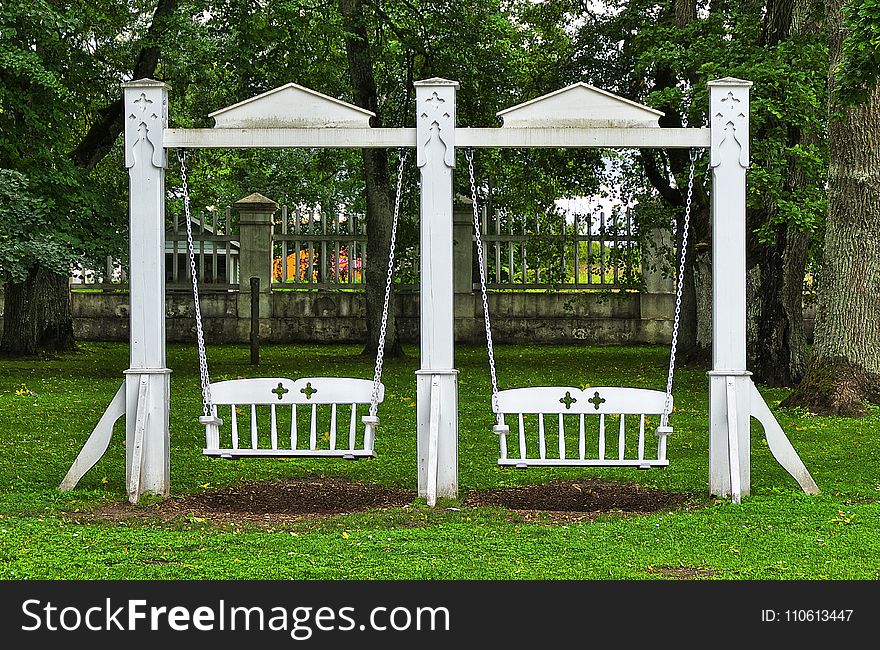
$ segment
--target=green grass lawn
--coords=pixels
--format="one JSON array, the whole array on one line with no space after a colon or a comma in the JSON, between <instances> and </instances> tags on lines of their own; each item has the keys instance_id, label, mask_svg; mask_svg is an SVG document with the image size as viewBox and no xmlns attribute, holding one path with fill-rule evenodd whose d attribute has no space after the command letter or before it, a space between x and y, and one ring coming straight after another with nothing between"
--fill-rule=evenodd
<instances>
[{"instance_id":1,"label":"green grass lawn","mask_svg":"<svg viewBox=\"0 0 880 650\"><path fill-rule=\"evenodd\" d=\"M171 521L135 519L118 522L69 516L124 499L124 438L120 421L107 454L71 493L58 492L58 484L119 385L128 361L126 345L87 343L79 352L52 361L0 361L0 575L7 579L204 579L208 578L497 579L642 579L659 577L658 567L698 568L715 579L880 579L880 408L861 420L822 418L795 411L777 411L778 418L823 492L807 497L771 457L757 422L752 429L752 494L741 506L706 498L708 475L707 377L703 371L679 370L676 380L675 434L669 439L670 468L647 472L625 469L498 469L497 437L493 436L485 348L461 347L456 355L460 376L460 483L463 494L471 490L594 476L696 495L697 507L643 516L612 516L563 524L539 517L529 521L503 510L487 508L430 509L417 501L407 508L306 520L272 528L220 525L192 517ZM235 462L204 458L195 346L171 346L168 353L172 376L172 494L181 495L240 482L315 475L338 476L415 491L415 347L406 359L386 361L377 459L370 461L243 460ZM667 349L659 347L499 346L497 353L501 388L528 385L623 385L663 388ZM215 347L209 350L213 380L243 376L372 375L372 361L357 357L358 346L264 346L259 371L247 366L247 347ZM787 391L762 390L773 409Z\"/></svg>"}]
</instances>

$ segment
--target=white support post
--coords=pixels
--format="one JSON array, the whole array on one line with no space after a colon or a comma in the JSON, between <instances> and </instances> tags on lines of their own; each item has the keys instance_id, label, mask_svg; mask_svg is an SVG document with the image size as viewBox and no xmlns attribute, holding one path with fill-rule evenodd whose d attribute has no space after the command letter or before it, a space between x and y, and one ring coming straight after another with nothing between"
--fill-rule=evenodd
<instances>
[{"instance_id":1,"label":"white support post","mask_svg":"<svg viewBox=\"0 0 880 650\"><path fill-rule=\"evenodd\" d=\"M750 490L750 410L751 380L746 365L746 174L749 163L749 90L751 82L730 78L710 82L712 197L712 291L713 365L710 374L710 495L732 496L731 468L739 469L739 492L747 497ZM736 445L729 444L731 434L736 435ZM730 452L737 453L738 458L731 458ZM732 424L737 431L729 431ZM730 407L735 411L727 415Z\"/></svg>"},{"instance_id":2,"label":"white support post","mask_svg":"<svg viewBox=\"0 0 880 650\"><path fill-rule=\"evenodd\" d=\"M166 152L163 143L163 134L168 122L168 92L165 83L149 79L142 79L123 84L125 113L125 163L129 172L130 252L130 367L126 372L126 484L129 488L129 498L135 504L144 493L168 496L170 489L169 424L170 372L166 367L165 326L165 279L164 238Z\"/></svg>"},{"instance_id":3,"label":"white support post","mask_svg":"<svg viewBox=\"0 0 880 650\"><path fill-rule=\"evenodd\" d=\"M457 82L436 78L416 82L417 163L421 173L420 232L420 308L421 364L417 376L417 404L418 494L427 499L430 485L433 498L458 498L458 484L457 372L454 367L453 238L453 172L455 165L455 114ZM432 405L432 396L441 403ZM436 457L431 452L432 448L436 449Z\"/></svg>"},{"instance_id":4,"label":"white support post","mask_svg":"<svg viewBox=\"0 0 880 650\"><path fill-rule=\"evenodd\" d=\"M762 424L771 452L779 463L793 476L804 491L811 494L819 492L817 486L755 386L746 367L746 171L749 165L749 89L752 83L730 77L710 82L711 165L713 172L712 199L712 236L713 244L712 291L713 367L710 375L710 466L709 495L731 497L736 502L750 493L750 419L753 414Z\"/></svg>"}]
</instances>

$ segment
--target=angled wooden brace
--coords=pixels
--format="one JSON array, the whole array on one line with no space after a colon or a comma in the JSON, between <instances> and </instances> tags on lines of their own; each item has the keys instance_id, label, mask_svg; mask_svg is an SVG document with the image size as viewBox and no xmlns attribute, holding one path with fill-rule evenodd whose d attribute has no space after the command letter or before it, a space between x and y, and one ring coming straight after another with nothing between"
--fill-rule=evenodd
<instances>
[{"instance_id":1,"label":"angled wooden brace","mask_svg":"<svg viewBox=\"0 0 880 650\"><path fill-rule=\"evenodd\" d=\"M819 488L797 453L767 404L753 382L751 382L751 415L757 419L762 425L769 448L775 459L798 483L806 494L819 494Z\"/></svg>"},{"instance_id":2,"label":"angled wooden brace","mask_svg":"<svg viewBox=\"0 0 880 650\"><path fill-rule=\"evenodd\" d=\"M80 480L97 462L104 454L108 448L116 421L125 414L125 384L123 383L118 390L96 426L85 443L82 449L67 473L60 485L60 489L65 491L74 489Z\"/></svg>"}]
</instances>

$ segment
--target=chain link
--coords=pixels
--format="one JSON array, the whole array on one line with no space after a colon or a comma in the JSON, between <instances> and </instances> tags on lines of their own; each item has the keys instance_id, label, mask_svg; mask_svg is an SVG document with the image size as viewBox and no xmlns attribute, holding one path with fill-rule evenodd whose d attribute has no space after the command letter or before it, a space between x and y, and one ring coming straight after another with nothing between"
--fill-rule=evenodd
<instances>
[{"instance_id":1,"label":"chain link","mask_svg":"<svg viewBox=\"0 0 880 650\"><path fill-rule=\"evenodd\" d=\"M696 150L690 150L690 164L686 200L682 231L682 236L680 252L680 262L678 270L673 328L664 406L660 421L660 426L664 427L668 426L669 411L671 406L673 382L680 323L681 305L685 270L690 219L692 207L693 190L695 167L698 155Z\"/></svg>"},{"instance_id":2,"label":"chain link","mask_svg":"<svg viewBox=\"0 0 880 650\"><path fill-rule=\"evenodd\" d=\"M377 413L384 357L386 334L393 280L396 244L402 189L402 184L405 162L408 154L408 150L402 150L400 157L397 179L390 245L383 307L376 361L373 380L373 387L368 415L375 417Z\"/></svg>"},{"instance_id":3,"label":"chain link","mask_svg":"<svg viewBox=\"0 0 880 650\"><path fill-rule=\"evenodd\" d=\"M201 390L204 416L208 417L212 415L213 407L210 386L210 382L201 313L191 219L191 211L190 198L186 165L186 150L178 150L178 157L180 162L181 180L184 203L184 212L189 260L191 275L198 351Z\"/></svg>"},{"instance_id":4,"label":"chain link","mask_svg":"<svg viewBox=\"0 0 880 650\"><path fill-rule=\"evenodd\" d=\"M485 260L477 198L473 158L474 158L473 149L468 149L465 154L468 166L473 214L474 229L477 252L482 303L483 309L492 392L493 409L497 411L497 403L498 387L490 317L489 312Z\"/></svg>"}]
</instances>

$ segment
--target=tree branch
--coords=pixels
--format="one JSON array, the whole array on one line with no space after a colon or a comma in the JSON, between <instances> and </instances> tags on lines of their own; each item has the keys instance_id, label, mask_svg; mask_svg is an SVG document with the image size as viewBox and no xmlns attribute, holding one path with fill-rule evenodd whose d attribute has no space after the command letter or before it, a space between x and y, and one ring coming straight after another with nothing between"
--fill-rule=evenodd
<instances>
[{"instance_id":1,"label":"tree branch","mask_svg":"<svg viewBox=\"0 0 880 650\"><path fill-rule=\"evenodd\" d=\"M420 47L414 34L406 32L397 25L387 13L381 7L379 3L372 0L368 0L367 3L389 28L402 43L413 50L425 54L426 52L424 47Z\"/></svg>"},{"instance_id":2,"label":"tree branch","mask_svg":"<svg viewBox=\"0 0 880 650\"><path fill-rule=\"evenodd\" d=\"M107 155L116 139L124 129L124 110L123 99L119 98L98 112L99 117L69 156L75 165L91 170ZM132 79L139 79L153 76L158 65L160 49L156 42L166 27L169 18L176 12L179 0L158 0L151 24L144 39L146 45L141 50L132 71Z\"/></svg>"},{"instance_id":3,"label":"tree branch","mask_svg":"<svg viewBox=\"0 0 880 650\"><path fill-rule=\"evenodd\" d=\"M681 192L670 184L667 177L662 173L658 167L654 156L644 150L640 150L639 157L644 171L652 185L669 204L675 206L682 206L684 203Z\"/></svg>"}]
</instances>

